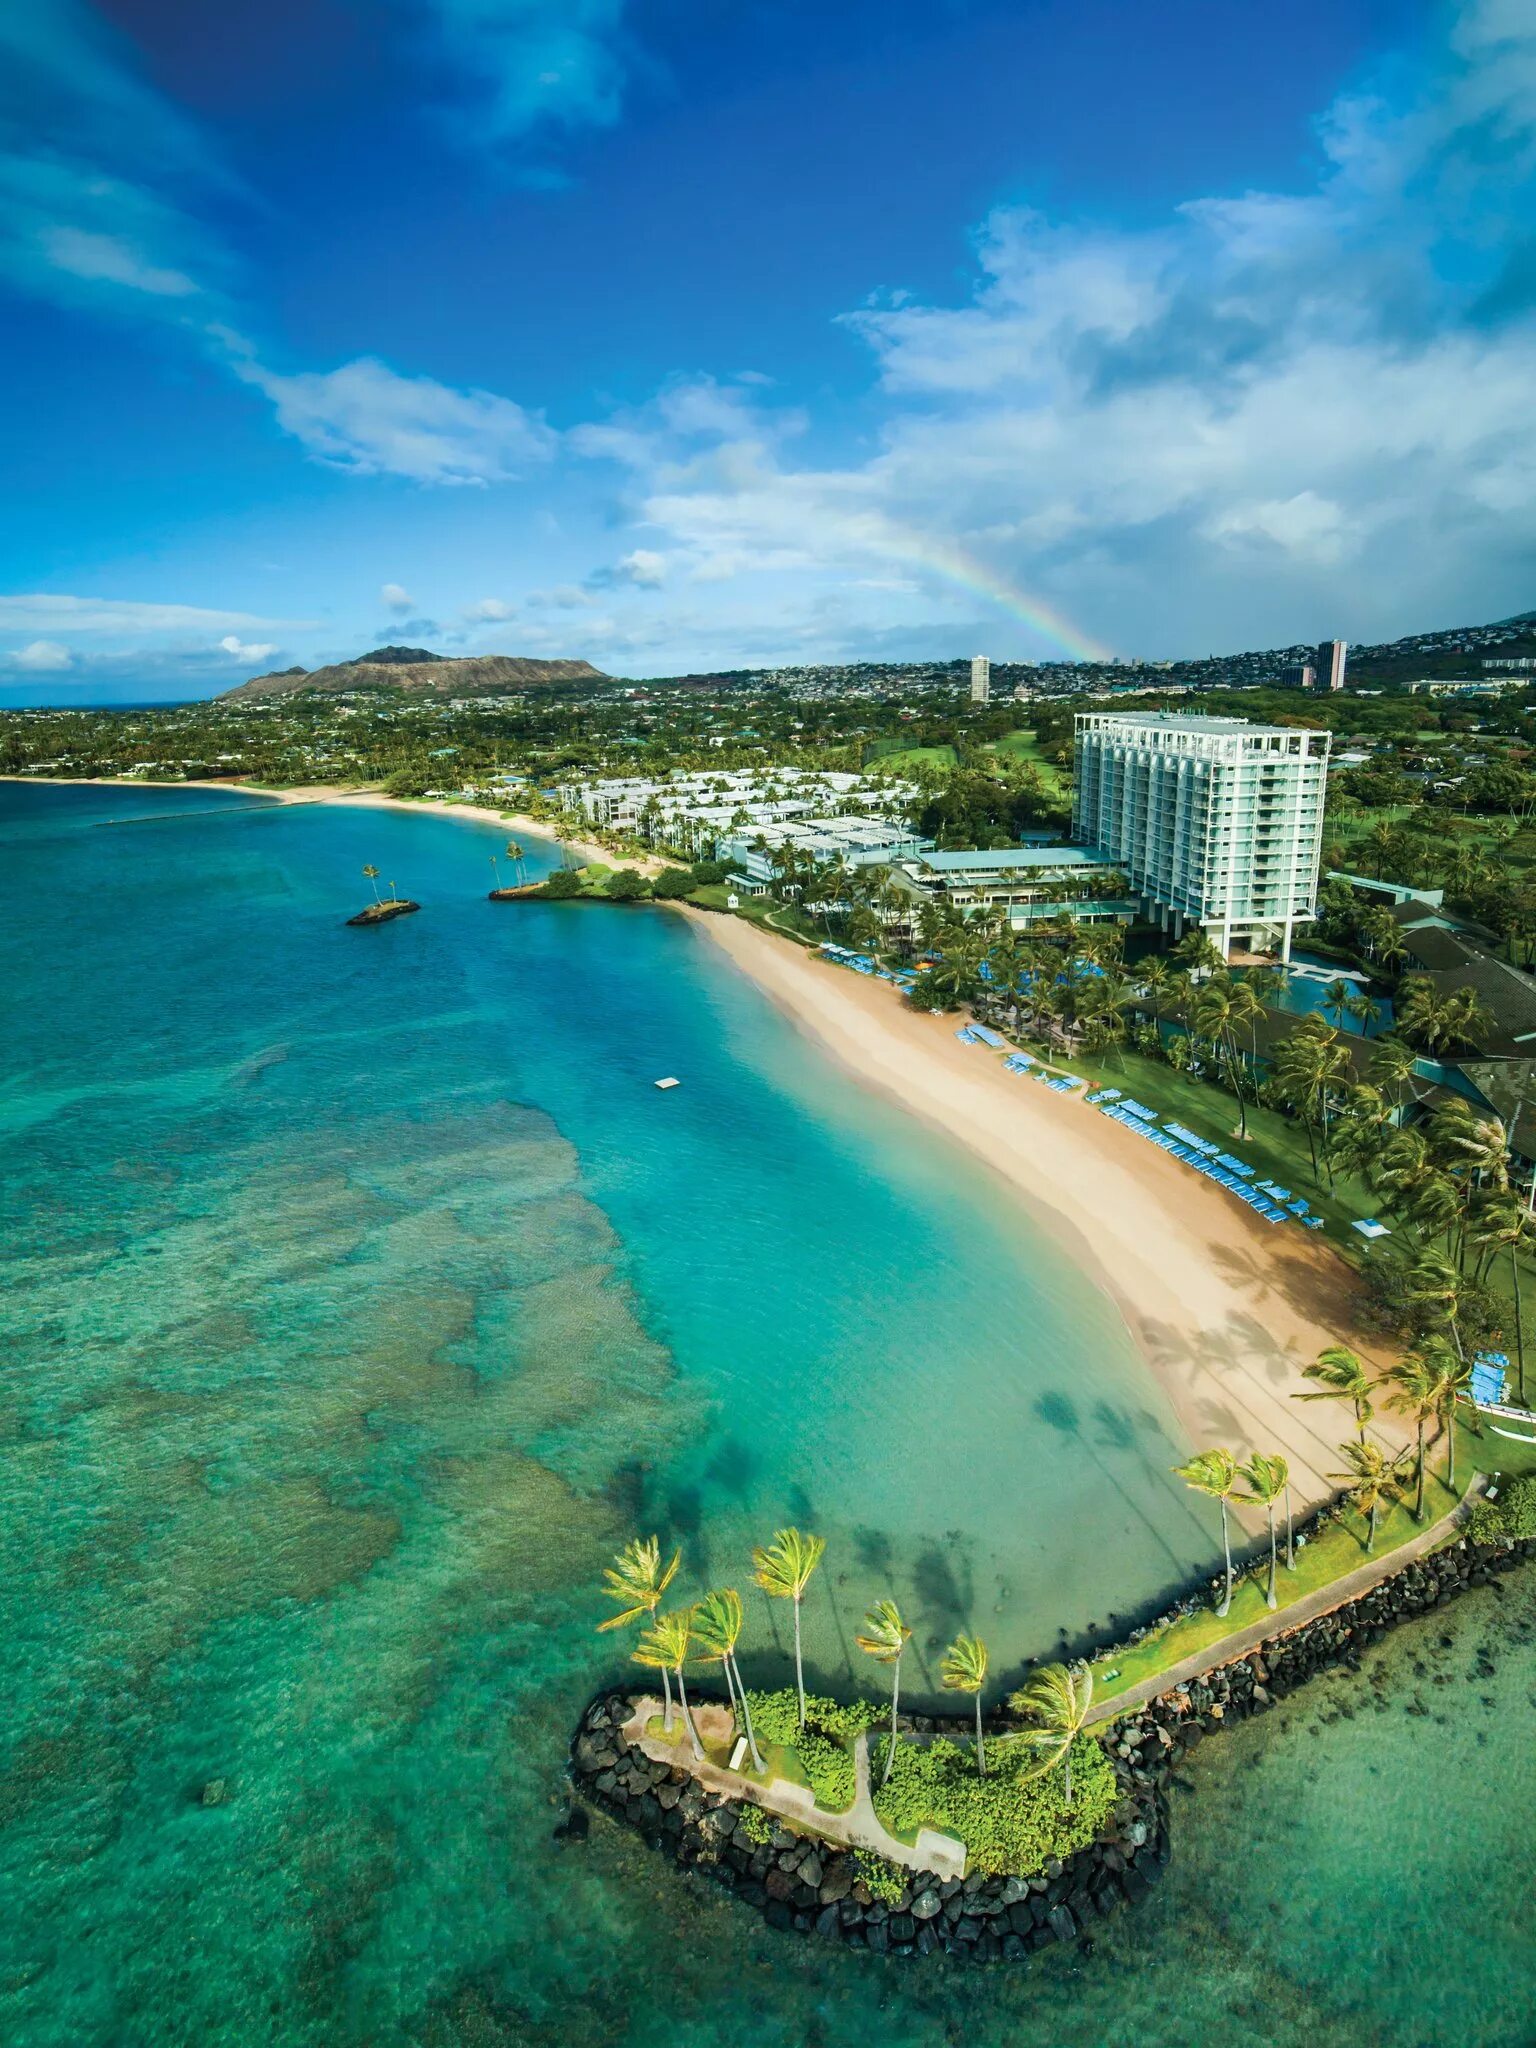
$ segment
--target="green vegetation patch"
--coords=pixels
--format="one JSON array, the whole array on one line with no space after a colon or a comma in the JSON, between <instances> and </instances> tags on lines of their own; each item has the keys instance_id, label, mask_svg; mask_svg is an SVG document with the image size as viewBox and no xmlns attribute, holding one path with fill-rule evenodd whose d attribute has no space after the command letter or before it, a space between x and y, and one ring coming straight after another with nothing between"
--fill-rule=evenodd
<instances>
[{"instance_id":1,"label":"green vegetation patch","mask_svg":"<svg viewBox=\"0 0 1536 2048\"><path fill-rule=\"evenodd\" d=\"M858 1876L874 1898L895 1907L904 1895L908 1881L906 1871L870 1850L854 1851Z\"/></svg>"},{"instance_id":2,"label":"green vegetation patch","mask_svg":"<svg viewBox=\"0 0 1536 2048\"><path fill-rule=\"evenodd\" d=\"M877 1723L885 1709L871 1702L860 1700L844 1703L808 1694L806 1702L806 1729L833 1740L848 1743ZM747 1696L755 1727L761 1739L793 1749L801 1739L797 1693L792 1687L773 1692L748 1691Z\"/></svg>"},{"instance_id":3,"label":"green vegetation patch","mask_svg":"<svg viewBox=\"0 0 1536 2048\"><path fill-rule=\"evenodd\" d=\"M1480 1544L1536 1540L1536 1476L1528 1475L1505 1480L1499 1485L1497 1501L1482 1499L1476 1504L1468 1521L1468 1534Z\"/></svg>"},{"instance_id":4,"label":"green vegetation patch","mask_svg":"<svg viewBox=\"0 0 1536 2048\"><path fill-rule=\"evenodd\" d=\"M855 1791L855 1765L852 1743L878 1719L881 1710L865 1700L846 1703L808 1696L806 1727L800 1729L797 1697L793 1688L770 1693L749 1692L747 1697L760 1747L777 1754L765 1760L778 1767L776 1774L802 1779L812 1790L819 1807L828 1812L842 1812L852 1804Z\"/></svg>"},{"instance_id":5,"label":"green vegetation patch","mask_svg":"<svg viewBox=\"0 0 1536 2048\"><path fill-rule=\"evenodd\" d=\"M1113 1768L1096 1739L1081 1733L1070 1748L1071 1800L1066 1799L1066 1768L1058 1764L1038 1776L1038 1752L1024 1737L1000 1737L987 1744L988 1776L978 1775L973 1749L943 1738L898 1744L889 1779L873 1796L877 1815L892 1833L910 1843L924 1826L961 1838L966 1846L971 1867L992 1874L1034 1875L1052 1856L1063 1859L1095 1839L1117 1802L1118 1790ZM871 1769L875 1774L884 1767L885 1744L871 1744Z\"/></svg>"},{"instance_id":6,"label":"green vegetation patch","mask_svg":"<svg viewBox=\"0 0 1536 2048\"><path fill-rule=\"evenodd\" d=\"M743 1808L738 1831L747 1841L757 1845L767 1845L774 1831L775 1823L766 1812L758 1806L749 1804Z\"/></svg>"}]
</instances>

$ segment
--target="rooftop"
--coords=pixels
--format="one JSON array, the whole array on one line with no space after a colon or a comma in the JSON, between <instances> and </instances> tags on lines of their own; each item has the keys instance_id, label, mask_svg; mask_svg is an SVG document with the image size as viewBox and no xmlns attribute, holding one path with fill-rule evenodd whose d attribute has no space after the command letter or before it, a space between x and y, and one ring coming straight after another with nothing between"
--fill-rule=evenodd
<instances>
[{"instance_id":1,"label":"rooftop","mask_svg":"<svg viewBox=\"0 0 1536 2048\"><path fill-rule=\"evenodd\" d=\"M1147 712L1117 711L1079 714L1079 720L1090 719L1099 724L1107 722L1142 727L1154 727L1164 731L1224 737L1266 738L1298 736L1305 733L1313 737L1325 737L1324 729L1263 724L1235 717L1171 712Z\"/></svg>"},{"instance_id":2,"label":"rooftop","mask_svg":"<svg viewBox=\"0 0 1536 2048\"><path fill-rule=\"evenodd\" d=\"M922 866L941 873L957 873L1035 869L1045 871L1070 867L1097 867L1112 868L1116 865L1109 855L1101 850L1078 845L1063 844L1052 846L1039 846L984 850L967 850L924 853L919 861Z\"/></svg>"}]
</instances>

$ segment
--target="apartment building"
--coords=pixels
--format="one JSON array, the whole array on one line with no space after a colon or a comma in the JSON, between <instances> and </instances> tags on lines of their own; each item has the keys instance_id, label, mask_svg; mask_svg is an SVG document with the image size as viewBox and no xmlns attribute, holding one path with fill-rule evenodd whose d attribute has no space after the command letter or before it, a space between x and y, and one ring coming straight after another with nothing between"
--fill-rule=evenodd
<instances>
[{"instance_id":1,"label":"apartment building","mask_svg":"<svg viewBox=\"0 0 1536 2048\"><path fill-rule=\"evenodd\" d=\"M1295 927L1314 918L1331 734L1219 717L1089 712L1077 715L1073 833L1078 842L1100 850L1126 875L1150 914L1176 935L1199 925L1228 956L1236 944L1290 958Z\"/></svg>"}]
</instances>

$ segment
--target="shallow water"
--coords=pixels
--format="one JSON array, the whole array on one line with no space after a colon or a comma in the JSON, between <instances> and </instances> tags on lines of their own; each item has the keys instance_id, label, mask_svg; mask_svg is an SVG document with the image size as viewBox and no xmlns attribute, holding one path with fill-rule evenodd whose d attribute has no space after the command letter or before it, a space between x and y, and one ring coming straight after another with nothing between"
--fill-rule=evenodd
<instances>
[{"instance_id":1,"label":"shallow water","mask_svg":"<svg viewBox=\"0 0 1536 2048\"><path fill-rule=\"evenodd\" d=\"M485 903L499 832L426 816L256 805L215 792L0 788L8 1058L0 1115L6 1166L5 1636L11 1673L0 1794L0 2027L14 2044L622 2042L828 2039L876 1999L890 2039L1203 2039L1202 2000L1269 1999L1286 1949L1285 2041L1379 2010L1397 1957L1352 1958L1353 1989L1336 1985L1348 1920L1297 1928L1273 1899L1312 1892L1335 1808L1360 1814L1386 1867L1421 1804L1383 1800L1378 1753L1391 1720L1262 1729L1275 1755L1247 1772L1248 1730L1200 1752L1216 1791L1181 1811L1181 1868L1151 1909L1103 1934L1096 1953L984 1991L944 1969L903 1976L771 1937L726 1902L668 1882L641 1848L602 1823L580 1850L549 1841L570 1720L624 1652L591 1632L604 1554L638 1526L681 1542L692 1585L745 1580L748 1543L793 1516L830 1538L807 1624L816 1675L844 1686L862 1604L892 1589L917 1621L917 1692L957 1626L980 1628L1000 1670L1157 1597L1210 1556L1211 1525L1168 1474L1183 1445L1111 1307L1005 1197L940 1139L846 1082L683 922L667 914ZM426 909L375 931L343 930L370 858ZM1509 1768L1526 1696L1474 1718L1482 1768ZM1463 1737L1411 1720L1386 1782L1402 1789L1424 1743ZM775 1615L749 1599L759 1674L782 1675ZM1270 1848L1210 1827L1236 1801ZM1529 1694L1529 1649L1508 1655L1501 1683ZM1466 1958L1446 1962L1461 2005L1478 1990Z\"/></svg>"}]
</instances>

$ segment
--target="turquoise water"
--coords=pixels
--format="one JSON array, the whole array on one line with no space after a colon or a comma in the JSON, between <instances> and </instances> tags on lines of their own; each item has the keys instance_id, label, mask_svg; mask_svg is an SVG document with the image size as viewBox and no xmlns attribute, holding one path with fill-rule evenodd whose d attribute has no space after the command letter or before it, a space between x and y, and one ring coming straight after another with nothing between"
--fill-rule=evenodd
<instances>
[{"instance_id":1,"label":"turquoise water","mask_svg":"<svg viewBox=\"0 0 1536 2048\"><path fill-rule=\"evenodd\" d=\"M1205 2010L1272 2012L1270 2039L1368 2040L1395 1982L1394 1917L1375 1897L1371 1957L1344 1912L1355 1876L1392 1874L1400 1827L1424 1878L1386 1884L1410 1956L1417 1914L1445 1912L1435 1856L1467 1866L1466 1827L1424 1828L1419 1776L1466 1800L1449 1747L1476 1740L1477 1781L1528 1742L1530 1649L1516 1644L1466 1720L1340 1723L1310 1734L1311 1704L1264 1723L1265 1772L1247 1771L1248 1731L1199 1755L1212 1790L1181 1814L1183 1862L1151 1911L1104 1933L1097 1952L985 1990L943 1969L902 1976L778 1940L717 1898L666 1882L642 1849L601 1823L583 1848L552 1843L568 1725L591 1689L622 1671L622 1648L590 1633L603 1556L638 1526L681 1542L692 1585L742 1584L748 1543L791 1516L828 1535L829 1556L807 1616L816 1676L844 1686L863 1603L891 1589L917 1622L917 1692L957 1626L980 1628L1001 1671L1155 1598L1211 1556L1211 1527L1167 1472L1184 1445L1109 1306L968 1161L827 1064L678 917L484 902L498 831L427 816L257 804L210 792L0 787L8 1063L0 1105L7 1229L3 1622L11 1683L0 1745L0 2027L8 2044L452 2043L811 2042L866 2024L872 1999L890 2040L1204 2040ZM1484 1996L1493 2043L1514 1985L1446 1938L1443 1981L1453 2005ZM426 909L376 931L343 930L370 859ZM771 1613L750 1597L758 1672L783 1674ZM1480 1797L1476 1839L1512 1822Z\"/></svg>"}]
</instances>

